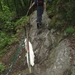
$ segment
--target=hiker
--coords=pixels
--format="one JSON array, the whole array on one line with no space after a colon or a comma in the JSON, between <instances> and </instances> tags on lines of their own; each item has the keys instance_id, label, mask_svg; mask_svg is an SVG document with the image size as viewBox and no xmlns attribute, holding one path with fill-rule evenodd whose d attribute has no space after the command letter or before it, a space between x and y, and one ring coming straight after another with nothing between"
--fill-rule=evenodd
<instances>
[{"instance_id":1,"label":"hiker","mask_svg":"<svg viewBox=\"0 0 75 75\"><path fill-rule=\"evenodd\" d=\"M37 28L39 29L41 27L42 23L42 16L43 12L46 12L46 1L44 0L34 0L34 2L30 5L29 10L35 5L33 4L37 4Z\"/></svg>"}]
</instances>

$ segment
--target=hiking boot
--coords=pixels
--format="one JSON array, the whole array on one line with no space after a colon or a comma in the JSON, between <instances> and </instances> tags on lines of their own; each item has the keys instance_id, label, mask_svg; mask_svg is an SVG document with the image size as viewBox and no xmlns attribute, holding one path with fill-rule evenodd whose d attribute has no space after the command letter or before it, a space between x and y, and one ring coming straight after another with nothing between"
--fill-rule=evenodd
<instances>
[{"instance_id":1,"label":"hiking boot","mask_svg":"<svg viewBox=\"0 0 75 75\"><path fill-rule=\"evenodd\" d=\"M39 23L37 23L37 29L39 29Z\"/></svg>"},{"instance_id":2,"label":"hiking boot","mask_svg":"<svg viewBox=\"0 0 75 75\"><path fill-rule=\"evenodd\" d=\"M37 27L38 29L42 27L42 22L38 22L40 23L37 23Z\"/></svg>"},{"instance_id":3,"label":"hiking boot","mask_svg":"<svg viewBox=\"0 0 75 75\"><path fill-rule=\"evenodd\" d=\"M39 26L41 29L42 25L42 22L39 22Z\"/></svg>"}]
</instances>

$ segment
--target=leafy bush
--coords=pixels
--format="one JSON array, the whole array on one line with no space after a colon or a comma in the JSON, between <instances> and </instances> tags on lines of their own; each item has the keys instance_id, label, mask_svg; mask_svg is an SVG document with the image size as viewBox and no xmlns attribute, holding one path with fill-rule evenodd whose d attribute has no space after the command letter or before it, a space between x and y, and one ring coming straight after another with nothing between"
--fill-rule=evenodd
<instances>
[{"instance_id":1,"label":"leafy bush","mask_svg":"<svg viewBox=\"0 0 75 75\"><path fill-rule=\"evenodd\" d=\"M18 39L14 37L16 36L12 34L11 35L7 35L5 32L1 32L0 39L0 57L5 53L7 52L7 47L13 43L16 42L18 42Z\"/></svg>"},{"instance_id":2,"label":"leafy bush","mask_svg":"<svg viewBox=\"0 0 75 75\"><path fill-rule=\"evenodd\" d=\"M1 61L0 63L0 75L2 75L2 73L5 69L5 67L2 63Z\"/></svg>"},{"instance_id":3,"label":"leafy bush","mask_svg":"<svg viewBox=\"0 0 75 75\"><path fill-rule=\"evenodd\" d=\"M4 54L8 51L6 49L2 49L1 51L0 49L0 59L3 55Z\"/></svg>"},{"instance_id":4,"label":"leafy bush","mask_svg":"<svg viewBox=\"0 0 75 75\"><path fill-rule=\"evenodd\" d=\"M49 24L49 27L52 28L57 28L55 29L60 28L64 25L65 21L64 22L62 14L56 14L56 15L52 17L52 19Z\"/></svg>"},{"instance_id":5,"label":"leafy bush","mask_svg":"<svg viewBox=\"0 0 75 75\"><path fill-rule=\"evenodd\" d=\"M6 33L1 32L0 41L0 49L5 47L6 46L7 46L13 43L13 42L17 42L18 41L15 37L14 35L10 35L10 38L7 34L6 36Z\"/></svg>"},{"instance_id":6,"label":"leafy bush","mask_svg":"<svg viewBox=\"0 0 75 75\"><path fill-rule=\"evenodd\" d=\"M0 49L2 49L6 47L7 46L8 46L13 43L18 41L15 36L15 35L12 34L8 35L4 32L1 32L0 39Z\"/></svg>"},{"instance_id":7,"label":"leafy bush","mask_svg":"<svg viewBox=\"0 0 75 75\"><path fill-rule=\"evenodd\" d=\"M13 22L10 21L13 20L16 16L16 12L14 11L10 11L9 7L3 4L2 5L2 10L4 11L0 11L0 29L4 30L5 32L8 31L14 31L14 26Z\"/></svg>"},{"instance_id":8,"label":"leafy bush","mask_svg":"<svg viewBox=\"0 0 75 75\"><path fill-rule=\"evenodd\" d=\"M69 27L64 31L68 34L73 34L75 32L75 28L71 27Z\"/></svg>"},{"instance_id":9,"label":"leafy bush","mask_svg":"<svg viewBox=\"0 0 75 75\"><path fill-rule=\"evenodd\" d=\"M6 44L7 46L7 42L8 38L7 35L3 32L1 32L0 39L0 49L4 48L5 46Z\"/></svg>"},{"instance_id":10,"label":"leafy bush","mask_svg":"<svg viewBox=\"0 0 75 75\"><path fill-rule=\"evenodd\" d=\"M22 26L27 25L25 24L29 23L29 16L25 16L21 18L15 23L15 26L21 25Z\"/></svg>"},{"instance_id":11,"label":"leafy bush","mask_svg":"<svg viewBox=\"0 0 75 75\"><path fill-rule=\"evenodd\" d=\"M49 25L49 29L53 28L57 28L55 29L60 28L61 28L65 30L66 28L66 32L69 34L74 32L74 28L73 28L75 24L75 20L74 22L75 18L75 0L70 1L72 0L61 0L63 1L59 0L55 0L51 2L53 3L51 4L49 10L47 11L50 16L52 15L51 21L50 21ZM67 29L67 27L68 27L68 28ZM69 28L70 27L72 28Z\"/></svg>"},{"instance_id":12,"label":"leafy bush","mask_svg":"<svg viewBox=\"0 0 75 75\"><path fill-rule=\"evenodd\" d=\"M65 4L66 8L65 9L66 13L66 17L67 21L71 21L75 23L74 18L75 20L74 14L75 16L74 12L75 14L74 8L75 10L75 1L70 1Z\"/></svg>"}]
</instances>

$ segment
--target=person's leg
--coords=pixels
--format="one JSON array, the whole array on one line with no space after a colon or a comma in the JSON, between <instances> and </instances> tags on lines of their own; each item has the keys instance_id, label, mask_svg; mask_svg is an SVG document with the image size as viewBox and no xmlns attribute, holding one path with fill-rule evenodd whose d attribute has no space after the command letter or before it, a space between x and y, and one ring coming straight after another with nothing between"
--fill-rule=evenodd
<instances>
[{"instance_id":1,"label":"person's leg","mask_svg":"<svg viewBox=\"0 0 75 75\"><path fill-rule=\"evenodd\" d=\"M37 6L37 22L40 22L40 12L41 14L40 10L40 6Z\"/></svg>"},{"instance_id":2,"label":"person's leg","mask_svg":"<svg viewBox=\"0 0 75 75\"><path fill-rule=\"evenodd\" d=\"M42 27L40 26L41 24L43 11L43 6L38 6L37 9L37 28L38 28Z\"/></svg>"},{"instance_id":3,"label":"person's leg","mask_svg":"<svg viewBox=\"0 0 75 75\"><path fill-rule=\"evenodd\" d=\"M40 18L40 8L41 7L37 6L37 27L39 30L39 26Z\"/></svg>"},{"instance_id":4,"label":"person's leg","mask_svg":"<svg viewBox=\"0 0 75 75\"><path fill-rule=\"evenodd\" d=\"M42 20L43 8L44 10L43 6L40 6L40 23Z\"/></svg>"}]
</instances>

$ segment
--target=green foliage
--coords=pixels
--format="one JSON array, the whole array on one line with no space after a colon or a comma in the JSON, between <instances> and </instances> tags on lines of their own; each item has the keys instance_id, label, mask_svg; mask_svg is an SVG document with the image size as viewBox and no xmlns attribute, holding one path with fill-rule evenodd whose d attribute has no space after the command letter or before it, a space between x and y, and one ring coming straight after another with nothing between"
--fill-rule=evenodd
<instances>
[{"instance_id":1,"label":"green foliage","mask_svg":"<svg viewBox=\"0 0 75 75\"><path fill-rule=\"evenodd\" d=\"M64 25L65 21L63 19L62 21L58 20L55 25L57 29L58 28L62 28Z\"/></svg>"},{"instance_id":2,"label":"green foliage","mask_svg":"<svg viewBox=\"0 0 75 75\"><path fill-rule=\"evenodd\" d=\"M48 15L52 15L55 14L58 8L57 9L57 4L58 0L53 0L55 1L50 2L52 3L48 2L48 7L47 5L48 11Z\"/></svg>"},{"instance_id":3,"label":"green foliage","mask_svg":"<svg viewBox=\"0 0 75 75\"><path fill-rule=\"evenodd\" d=\"M11 12L7 6L3 5L3 11L0 12L0 19L1 25L0 23L0 28L6 31L14 31L14 27L13 22L10 21L12 20L16 17L16 13L15 12Z\"/></svg>"},{"instance_id":4,"label":"green foliage","mask_svg":"<svg viewBox=\"0 0 75 75\"><path fill-rule=\"evenodd\" d=\"M16 27L18 25L24 26L28 24L26 23L29 23L29 16L25 16L21 18L15 23Z\"/></svg>"},{"instance_id":5,"label":"green foliage","mask_svg":"<svg viewBox=\"0 0 75 75\"><path fill-rule=\"evenodd\" d=\"M29 23L29 16L25 16L25 23Z\"/></svg>"},{"instance_id":6,"label":"green foliage","mask_svg":"<svg viewBox=\"0 0 75 75\"><path fill-rule=\"evenodd\" d=\"M68 34L73 34L75 32L75 28L73 27L70 27L66 28L65 32Z\"/></svg>"},{"instance_id":7,"label":"green foliage","mask_svg":"<svg viewBox=\"0 0 75 75\"><path fill-rule=\"evenodd\" d=\"M50 22L49 25L49 29L54 28L55 27L56 17L54 16Z\"/></svg>"},{"instance_id":8,"label":"green foliage","mask_svg":"<svg viewBox=\"0 0 75 75\"><path fill-rule=\"evenodd\" d=\"M52 17L52 19L49 24L49 29L53 28L58 29L59 28L63 28L61 27L65 24L65 20L64 22L62 14L56 14L56 15Z\"/></svg>"},{"instance_id":9,"label":"green foliage","mask_svg":"<svg viewBox=\"0 0 75 75\"><path fill-rule=\"evenodd\" d=\"M18 42L18 41L15 37L16 31L17 33L16 28L19 26L25 25L26 22L27 24L28 19L29 21L28 17L25 16L23 17L20 15L25 15L28 9L29 5L31 1L32 0L0 0L0 56L2 56L7 50L12 43ZM17 18L18 20L21 16L22 18L21 19L17 21ZM20 32L22 30L21 28Z\"/></svg>"},{"instance_id":10,"label":"green foliage","mask_svg":"<svg viewBox=\"0 0 75 75\"><path fill-rule=\"evenodd\" d=\"M46 4L47 8L47 13L49 16L54 14L54 11L52 7L53 3L53 2L54 1L50 2L47 0L47 6Z\"/></svg>"},{"instance_id":11,"label":"green foliage","mask_svg":"<svg viewBox=\"0 0 75 75\"><path fill-rule=\"evenodd\" d=\"M13 19L16 15L16 12L14 11L10 11L10 8L3 3L5 2L1 2L2 4L2 11L0 13L0 17L1 19L6 21L9 20L9 21Z\"/></svg>"},{"instance_id":12,"label":"green foliage","mask_svg":"<svg viewBox=\"0 0 75 75\"><path fill-rule=\"evenodd\" d=\"M6 43L8 38L6 34L2 32L1 31L0 40L1 43L0 44L0 49L1 49L6 46L4 45L7 45L7 43Z\"/></svg>"},{"instance_id":13,"label":"green foliage","mask_svg":"<svg viewBox=\"0 0 75 75\"><path fill-rule=\"evenodd\" d=\"M2 73L5 69L5 67L2 63L1 61L0 63L0 75L2 75Z\"/></svg>"},{"instance_id":14,"label":"green foliage","mask_svg":"<svg viewBox=\"0 0 75 75\"><path fill-rule=\"evenodd\" d=\"M2 49L1 51L0 49L0 57L4 56L2 55L4 54L8 51L6 49Z\"/></svg>"},{"instance_id":15,"label":"green foliage","mask_svg":"<svg viewBox=\"0 0 75 75\"><path fill-rule=\"evenodd\" d=\"M15 12L11 12L7 10L7 11L0 12L0 18L5 21L10 21L16 17L16 13Z\"/></svg>"},{"instance_id":16,"label":"green foliage","mask_svg":"<svg viewBox=\"0 0 75 75\"><path fill-rule=\"evenodd\" d=\"M4 47L9 45L13 43L13 42L17 42L18 41L15 37L14 35L10 35L10 38L8 34L7 36L6 33L1 32L0 39L0 49L4 48Z\"/></svg>"},{"instance_id":17,"label":"green foliage","mask_svg":"<svg viewBox=\"0 0 75 75\"><path fill-rule=\"evenodd\" d=\"M14 37L16 36L12 34L10 36L5 33L6 32L1 32L0 37L0 57L5 53L7 52L7 49L9 46L10 45L13 43L18 42L18 39Z\"/></svg>"},{"instance_id":18,"label":"green foliage","mask_svg":"<svg viewBox=\"0 0 75 75\"><path fill-rule=\"evenodd\" d=\"M73 28L75 24L75 20L74 22L75 18L75 0L53 0L50 6L51 7L47 9L50 9L47 11L49 16L52 16L52 18L49 24L49 29L53 28L58 29L59 28L61 30L65 30L66 28L66 32L69 34L73 33L74 32L74 28ZM48 7L49 7L49 6L48 5ZM70 28L69 29L69 27L70 27Z\"/></svg>"},{"instance_id":19,"label":"green foliage","mask_svg":"<svg viewBox=\"0 0 75 75\"><path fill-rule=\"evenodd\" d=\"M67 7L65 8L66 14L66 20L74 23L75 25L75 20L74 22L75 16L75 9L74 11L75 7L75 1L71 1L65 4Z\"/></svg>"}]
</instances>

